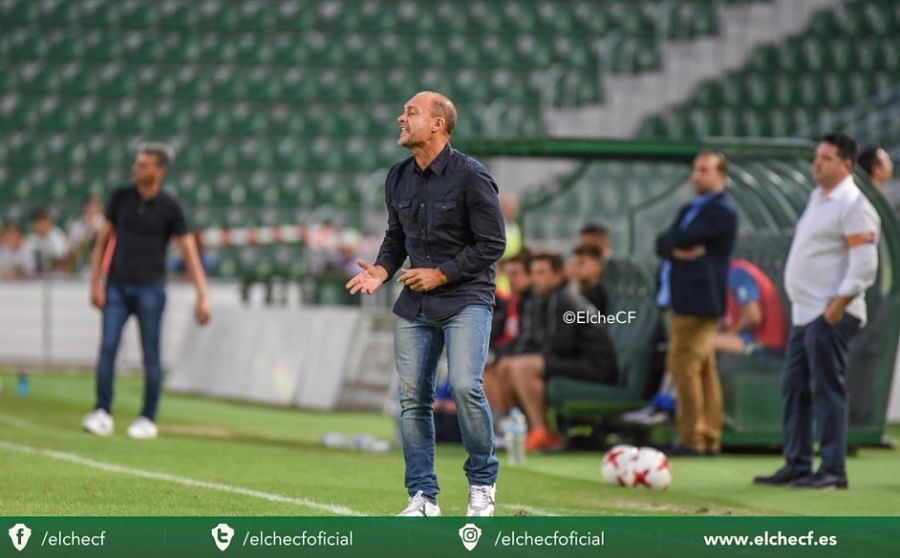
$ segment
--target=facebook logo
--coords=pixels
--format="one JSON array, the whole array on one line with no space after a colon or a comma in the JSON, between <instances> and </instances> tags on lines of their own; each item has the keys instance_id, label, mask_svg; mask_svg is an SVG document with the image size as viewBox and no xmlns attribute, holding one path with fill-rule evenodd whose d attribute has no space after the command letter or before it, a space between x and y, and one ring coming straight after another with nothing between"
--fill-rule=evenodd
<instances>
[{"instance_id":1,"label":"facebook logo","mask_svg":"<svg viewBox=\"0 0 900 558\"><path fill-rule=\"evenodd\" d=\"M9 535L13 545L17 551L22 551L27 545L32 532L24 523L18 523L9 529Z\"/></svg>"}]
</instances>

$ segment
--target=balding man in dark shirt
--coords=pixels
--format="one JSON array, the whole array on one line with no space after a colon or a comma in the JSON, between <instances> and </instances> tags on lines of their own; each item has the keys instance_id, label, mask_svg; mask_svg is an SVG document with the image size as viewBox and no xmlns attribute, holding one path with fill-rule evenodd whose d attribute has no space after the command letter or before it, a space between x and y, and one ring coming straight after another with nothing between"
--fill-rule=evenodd
<instances>
[{"instance_id":1,"label":"balding man in dark shirt","mask_svg":"<svg viewBox=\"0 0 900 558\"><path fill-rule=\"evenodd\" d=\"M399 515L413 517L441 515L436 501L439 489L434 469L435 439L433 409L437 364L446 343L450 384L457 407L463 441L469 456L464 467L470 485L467 516L491 516L494 511L495 485L499 467L494 448L492 417L483 389L482 376L487 357L494 301L496 261L502 256L505 246L504 222L499 203L498 188L484 167L477 161L453 149L448 142L457 117L452 101L437 93L423 91L409 100L398 118L400 133L398 144L411 150L413 155L389 170L385 188L388 216L388 228L375 265L359 262L363 270L346 284L350 291L371 294L399 270L408 256L411 266L398 277L405 287L396 303L395 358L400 381L401 431L406 469L405 482L409 496L408 505Z\"/></svg>"}]
</instances>

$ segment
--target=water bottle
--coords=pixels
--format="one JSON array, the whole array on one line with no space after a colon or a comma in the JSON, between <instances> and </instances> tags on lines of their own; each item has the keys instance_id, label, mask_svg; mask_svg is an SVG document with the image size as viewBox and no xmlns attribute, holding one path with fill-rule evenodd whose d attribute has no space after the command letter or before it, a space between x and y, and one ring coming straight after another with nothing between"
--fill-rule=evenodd
<instances>
[{"instance_id":1,"label":"water bottle","mask_svg":"<svg viewBox=\"0 0 900 558\"><path fill-rule=\"evenodd\" d=\"M20 398L24 398L28 397L29 393L29 383L27 375L24 369L19 369L18 380L18 394Z\"/></svg>"},{"instance_id":2,"label":"water bottle","mask_svg":"<svg viewBox=\"0 0 900 558\"><path fill-rule=\"evenodd\" d=\"M527 431L527 422L525 416L517 407L512 409L511 413L505 422L506 427L504 435L508 463L515 466L524 464L526 460L525 443L525 439Z\"/></svg>"},{"instance_id":3,"label":"water bottle","mask_svg":"<svg viewBox=\"0 0 900 558\"><path fill-rule=\"evenodd\" d=\"M328 432L323 435L321 440L324 446L334 449L352 449L354 445L354 440L349 436L335 432Z\"/></svg>"},{"instance_id":4,"label":"water bottle","mask_svg":"<svg viewBox=\"0 0 900 558\"><path fill-rule=\"evenodd\" d=\"M390 441L379 439L367 434L357 434L354 438L354 450L376 453L386 453L390 451Z\"/></svg>"}]
</instances>

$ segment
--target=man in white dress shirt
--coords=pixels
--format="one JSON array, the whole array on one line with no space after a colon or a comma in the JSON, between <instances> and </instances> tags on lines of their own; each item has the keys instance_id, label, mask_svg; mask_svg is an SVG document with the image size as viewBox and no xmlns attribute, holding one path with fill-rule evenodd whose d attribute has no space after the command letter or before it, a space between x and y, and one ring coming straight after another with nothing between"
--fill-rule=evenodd
<instances>
[{"instance_id":1,"label":"man in white dress shirt","mask_svg":"<svg viewBox=\"0 0 900 558\"><path fill-rule=\"evenodd\" d=\"M807 488L848 488L845 465L848 419L848 401L844 377L850 339L866 322L865 290L875 281L878 265L877 243L880 231L880 219L874 208L854 183L851 175L856 157L856 143L845 134L826 134L817 146L813 168L813 177L818 185L796 227L785 270L785 287L792 306L792 325L782 379L784 445L785 465L772 475L755 477L755 484L786 485ZM813 423L819 439L822 459L818 470L813 474Z\"/></svg>"}]
</instances>

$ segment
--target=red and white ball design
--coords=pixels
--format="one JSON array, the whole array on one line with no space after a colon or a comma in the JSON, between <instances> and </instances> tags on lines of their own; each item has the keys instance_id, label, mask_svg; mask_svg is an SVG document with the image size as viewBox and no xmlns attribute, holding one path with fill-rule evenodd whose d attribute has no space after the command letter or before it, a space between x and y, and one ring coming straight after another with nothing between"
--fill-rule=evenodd
<instances>
[{"instance_id":1,"label":"red and white ball design","mask_svg":"<svg viewBox=\"0 0 900 558\"><path fill-rule=\"evenodd\" d=\"M601 466L601 475L606 483L627 486L628 476L632 463L638 455L638 448L630 445L616 445L605 453Z\"/></svg>"},{"instance_id":2,"label":"red and white ball design","mask_svg":"<svg viewBox=\"0 0 900 558\"><path fill-rule=\"evenodd\" d=\"M665 490L670 486L672 479L672 469L667 457L663 452L650 447L643 447L638 450L635 458L631 461L626 486L639 487L656 490Z\"/></svg>"}]
</instances>

